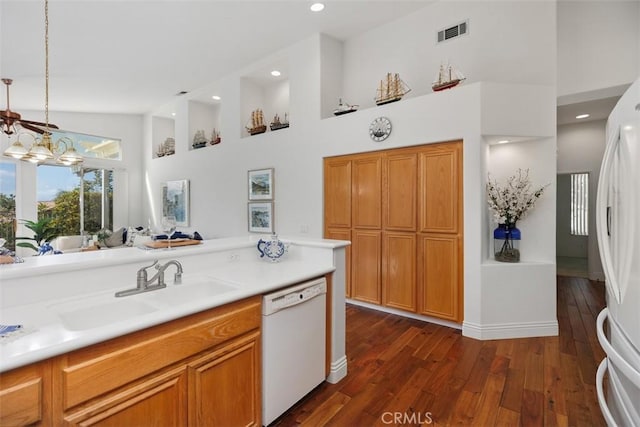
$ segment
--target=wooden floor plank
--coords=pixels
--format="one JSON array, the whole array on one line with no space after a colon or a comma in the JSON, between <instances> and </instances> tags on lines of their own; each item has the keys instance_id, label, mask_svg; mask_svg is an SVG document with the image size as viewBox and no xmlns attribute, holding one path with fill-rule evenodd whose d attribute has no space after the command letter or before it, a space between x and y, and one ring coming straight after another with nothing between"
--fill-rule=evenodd
<instances>
[{"instance_id":1,"label":"wooden floor plank","mask_svg":"<svg viewBox=\"0 0 640 427\"><path fill-rule=\"evenodd\" d=\"M594 382L595 371L602 354L595 333L595 318L605 303L603 283L559 276L557 290L558 337L481 341L465 337L457 330L348 304L346 311L348 374L339 384L322 383L275 422L271 426L345 426L425 425L425 414L430 414L433 426L467 425L472 426L600 426L605 424L596 401ZM392 422L395 416L401 423Z\"/></svg>"}]
</instances>

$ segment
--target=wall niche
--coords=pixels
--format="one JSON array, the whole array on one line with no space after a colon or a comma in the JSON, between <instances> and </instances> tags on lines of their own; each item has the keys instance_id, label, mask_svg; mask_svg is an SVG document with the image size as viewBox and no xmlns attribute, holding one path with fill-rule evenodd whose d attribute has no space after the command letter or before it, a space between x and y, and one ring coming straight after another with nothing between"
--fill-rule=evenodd
<instances>
[{"instance_id":1,"label":"wall niche","mask_svg":"<svg viewBox=\"0 0 640 427\"><path fill-rule=\"evenodd\" d=\"M289 69L287 61L274 62L242 77L241 82L241 111L240 136L244 138L265 133L285 131L289 126ZM264 125L264 131L259 127Z\"/></svg>"}]
</instances>

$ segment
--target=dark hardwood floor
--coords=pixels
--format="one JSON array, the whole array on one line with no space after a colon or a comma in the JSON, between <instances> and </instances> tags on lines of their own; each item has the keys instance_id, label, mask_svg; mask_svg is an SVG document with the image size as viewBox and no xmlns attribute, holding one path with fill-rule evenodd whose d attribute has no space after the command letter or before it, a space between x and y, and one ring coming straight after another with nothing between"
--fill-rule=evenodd
<instances>
[{"instance_id":1,"label":"dark hardwood floor","mask_svg":"<svg viewBox=\"0 0 640 427\"><path fill-rule=\"evenodd\" d=\"M558 277L558 318L560 333L557 337L480 341L461 336L460 331L351 305L347 306L347 338L348 376L337 384L323 383L274 423L278 427L302 425L315 426L454 425L489 426L601 426L605 424L598 406L595 389L595 376L597 365L604 356L596 337L596 316L604 306L604 284L580 278Z\"/></svg>"}]
</instances>

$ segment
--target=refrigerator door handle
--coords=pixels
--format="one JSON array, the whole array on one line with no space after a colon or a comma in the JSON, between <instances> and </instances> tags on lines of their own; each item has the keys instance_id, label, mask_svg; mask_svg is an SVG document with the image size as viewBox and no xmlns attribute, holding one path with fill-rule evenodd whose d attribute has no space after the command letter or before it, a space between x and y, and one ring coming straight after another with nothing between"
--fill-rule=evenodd
<instances>
[{"instance_id":1,"label":"refrigerator door handle","mask_svg":"<svg viewBox=\"0 0 640 427\"><path fill-rule=\"evenodd\" d=\"M603 417L605 421L609 427L617 427L617 424L613 416L610 411L606 400L604 391L603 387L604 377L608 369L608 360L605 356L601 362L598 367L596 375L596 385L597 397L598 401Z\"/></svg>"},{"instance_id":2,"label":"refrigerator door handle","mask_svg":"<svg viewBox=\"0 0 640 427\"><path fill-rule=\"evenodd\" d=\"M610 179L610 173L620 135L619 130L612 133L609 140L607 142L599 177L596 204L596 229L598 240L598 246L604 272L607 282L607 290L615 299L619 304L621 301L621 289L613 267L613 261L611 257L611 252L609 234L609 223L610 217L608 214L610 211L608 204L608 187Z\"/></svg>"},{"instance_id":3,"label":"refrigerator door handle","mask_svg":"<svg viewBox=\"0 0 640 427\"><path fill-rule=\"evenodd\" d=\"M607 236L611 236L610 230L611 222L611 206L607 206L606 211L606 222L607 232Z\"/></svg>"}]
</instances>

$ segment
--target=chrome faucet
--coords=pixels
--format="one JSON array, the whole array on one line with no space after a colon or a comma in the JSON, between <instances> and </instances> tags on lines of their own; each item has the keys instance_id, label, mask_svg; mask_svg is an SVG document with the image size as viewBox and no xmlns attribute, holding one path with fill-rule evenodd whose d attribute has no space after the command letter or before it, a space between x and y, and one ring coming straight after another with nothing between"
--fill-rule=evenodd
<instances>
[{"instance_id":1,"label":"chrome faucet","mask_svg":"<svg viewBox=\"0 0 640 427\"><path fill-rule=\"evenodd\" d=\"M176 260L171 260L164 264L160 266L155 266L158 271L158 284L166 286L164 282L164 270L171 265L176 265L176 272L174 276L174 284L182 284L182 277L183 269L181 263Z\"/></svg>"},{"instance_id":2,"label":"chrome faucet","mask_svg":"<svg viewBox=\"0 0 640 427\"><path fill-rule=\"evenodd\" d=\"M158 264L158 260L154 260L152 264L139 269L136 274L137 284L136 288L120 291L115 293L115 297L120 297L133 295L154 290L161 289L166 287L164 280L164 273L167 267L171 265L175 265L177 270L174 277L174 284L181 284L183 269L181 264L176 260L171 260L163 265ZM158 271L149 279L147 269L151 268L152 266Z\"/></svg>"}]
</instances>

